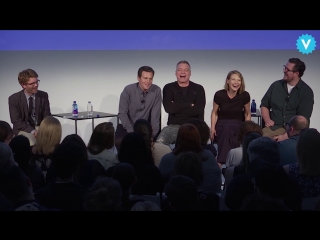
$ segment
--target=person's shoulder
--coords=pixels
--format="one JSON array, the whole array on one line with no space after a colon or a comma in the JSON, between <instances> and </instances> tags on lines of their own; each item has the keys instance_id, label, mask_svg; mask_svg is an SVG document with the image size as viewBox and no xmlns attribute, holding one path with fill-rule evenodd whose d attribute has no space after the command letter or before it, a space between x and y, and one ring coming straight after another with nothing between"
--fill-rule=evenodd
<instances>
[{"instance_id":1,"label":"person's shoulder","mask_svg":"<svg viewBox=\"0 0 320 240\"><path fill-rule=\"evenodd\" d=\"M175 82L171 82L164 85L164 88L168 88L173 87L177 85L177 81L173 81Z\"/></svg>"},{"instance_id":2,"label":"person's shoulder","mask_svg":"<svg viewBox=\"0 0 320 240\"><path fill-rule=\"evenodd\" d=\"M124 90L128 89L132 89L136 87L137 85L137 83L133 83L126 85L124 88Z\"/></svg>"},{"instance_id":3,"label":"person's shoulder","mask_svg":"<svg viewBox=\"0 0 320 240\"><path fill-rule=\"evenodd\" d=\"M203 85L202 85L198 83L196 83L190 80L189 84L194 87L202 89L204 89Z\"/></svg>"},{"instance_id":4,"label":"person's shoulder","mask_svg":"<svg viewBox=\"0 0 320 240\"><path fill-rule=\"evenodd\" d=\"M226 90L224 89L219 89L221 90L217 90L214 95L222 96L221 95L221 94L225 94Z\"/></svg>"},{"instance_id":5,"label":"person's shoulder","mask_svg":"<svg viewBox=\"0 0 320 240\"><path fill-rule=\"evenodd\" d=\"M248 91L244 91L242 94L245 96L250 96L250 93Z\"/></svg>"},{"instance_id":6,"label":"person's shoulder","mask_svg":"<svg viewBox=\"0 0 320 240\"><path fill-rule=\"evenodd\" d=\"M154 84L152 84L150 88L151 91L161 91L161 89L158 85Z\"/></svg>"},{"instance_id":7,"label":"person's shoulder","mask_svg":"<svg viewBox=\"0 0 320 240\"><path fill-rule=\"evenodd\" d=\"M40 96L46 96L44 97L48 96L48 93L46 91L38 90L37 95Z\"/></svg>"},{"instance_id":8,"label":"person's shoulder","mask_svg":"<svg viewBox=\"0 0 320 240\"><path fill-rule=\"evenodd\" d=\"M22 94L23 92L23 90L21 90L19 91L14 93L9 96L9 99L14 98Z\"/></svg>"},{"instance_id":9,"label":"person's shoulder","mask_svg":"<svg viewBox=\"0 0 320 240\"><path fill-rule=\"evenodd\" d=\"M302 86L308 90L309 92L313 92L312 88L304 81L301 79L300 78L301 86Z\"/></svg>"}]
</instances>

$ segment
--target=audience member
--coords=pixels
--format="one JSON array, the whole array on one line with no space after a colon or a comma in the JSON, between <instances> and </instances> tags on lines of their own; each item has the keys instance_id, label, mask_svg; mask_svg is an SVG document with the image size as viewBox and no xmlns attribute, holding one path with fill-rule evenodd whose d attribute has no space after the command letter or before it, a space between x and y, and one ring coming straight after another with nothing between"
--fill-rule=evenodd
<instances>
[{"instance_id":1,"label":"audience member","mask_svg":"<svg viewBox=\"0 0 320 240\"><path fill-rule=\"evenodd\" d=\"M144 138L146 143L147 147L151 149L154 161L154 163L158 168L161 159L165 154L170 152L172 151L170 147L161 143L155 142L153 140L153 132L151 123L144 119L138 119L134 124L134 132L140 133Z\"/></svg>"},{"instance_id":2,"label":"audience member","mask_svg":"<svg viewBox=\"0 0 320 240\"><path fill-rule=\"evenodd\" d=\"M203 182L200 189L206 192L213 192L217 194L221 192L221 170L212 152L208 150L202 148L200 134L197 128L192 124L185 124L181 125L178 131L175 147L170 154L169 152L163 156L160 162L159 169L166 184L173 174L174 169L174 165L177 157L179 153L190 151L196 153L199 157L201 161L203 176Z\"/></svg>"},{"instance_id":3,"label":"audience member","mask_svg":"<svg viewBox=\"0 0 320 240\"><path fill-rule=\"evenodd\" d=\"M9 123L5 121L0 120L0 142L2 142L8 144L15 135L13 132L13 130Z\"/></svg>"},{"instance_id":4,"label":"audience member","mask_svg":"<svg viewBox=\"0 0 320 240\"><path fill-rule=\"evenodd\" d=\"M316 197L320 195L320 134L317 129L312 128L308 128L301 131L296 147L297 151L297 163L293 163L285 165L283 167L288 175L293 177L298 182L301 193L303 198Z\"/></svg>"},{"instance_id":5,"label":"audience member","mask_svg":"<svg viewBox=\"0 0 320 240\"><path fill-rule=\"evenodd\" d=\"M300 115L295 115L297 116L292 117L289 122L286 126L286 130L288 137L289 138L281 141L278 141L280 154L280 165L283 166L287 164L293 163L297 163L297 158L296 147L300 132L300 131L309 127L308 121L305 117Z\"/></svg>"},{"instance_id":6,"label":"audience member","mask_svg":"<svg viewBox=\"0 0 320 240\"><path fill-rule=\"evenodd\" d=\"M64 211L84 211L84 198L87 192L88 188L73 182L73 175L76 170L80 160L83 156L83 152L81 151L81 147L75 143L69 142L65 142L57 146L53 152L52 157L52 165L56 173L57 178L55 182L50 182L43 188L36 191L34 195L41 205L50 208L55 208L60 209Z\"/></svg>"},{"instance_id":7,"label":"audience member","mask_svg":"<svg viewBox=\"0 0 320 240\"><path fill-rule=\"evenodd\" d=\"M93 185L89 190L86 196L84 204L85 211L121 211L121 196L122 192L120 184L116 179L108 177L97 178Z\"/></svg>"},{"instance_id":8,"label":"audience member","mask_svg":"<svg viewBox=\"0 0 320 240\"><path fill-rule=\"evenodd\" d=\"M33 191L36 191L41 188L45 186L45 177L40 167L38 166L34 163L30 162L30 143L28 138L22 135L18 135L13 138L9 144L10 147L14 155L14 158L18 165L23 171L30 180L32 184Z\"/></svg>"},{"instance_id":9,"label":"audience member","mask_svg":"<svg viewBox=\"0 0 320 240\"><path fill-rule=\"evenodd\" d=\"M94 129L89 140L88 147L87 145L89 159L95 159L99 161L106 171L110 167L115 165L119 163L117 156L117 151L115 148L115 144L114 139L115 131L112 122L104 122L97 125Z\"/></svg>"},{"instance_id":10,"label":"audience member","mask_svg":"<svg viewBox=\"0 0 320 240\"><path fill-rule=\"evenodd\" d=\"M195 125L198 130L200 134L201 140L201 144L203 148L208 150L212 152L215 157L217 157L217 151L215 147L210 140L210 129L206 122L203 120L197 119L193 119L188 122L189 123Z\"/></svg>"}]
</instances>

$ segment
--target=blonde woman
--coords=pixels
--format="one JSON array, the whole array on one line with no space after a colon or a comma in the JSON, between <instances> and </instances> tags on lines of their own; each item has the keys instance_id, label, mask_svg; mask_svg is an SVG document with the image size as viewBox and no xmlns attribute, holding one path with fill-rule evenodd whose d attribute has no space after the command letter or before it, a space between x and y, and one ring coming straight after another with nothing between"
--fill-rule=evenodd
<instances>
[{"instance_id":1,"label":"blonde woman","mask_svg":"<svg viewBox=\"0 0 320 240\"><path fill-rule=\"evenodd\" d=\"M52 116L47 116L42 121L37 132L36 139L36 143L31 149L31 160L35 162L39 166L42 168L42 171L46 172L51 162L51 156L53 152L57 145L61 142L62 132L62 127L60 121L56 118Z\"/></svg>"},{"instance_id":2,"label":"blonde woman","mask_svg":"<svg viewBox=\"0 0 320 240\"><path fill-rule=\"evenodd\" d=\"M236 134L239 131L241 122L251 120L250 105L250 94L245 89L245 85L243 76L237 69L229 72L226 78L224 87L225 88L216 92L213 99L213 107L211 115L211 131L210 135L211 141L217 143L218 147L218 154L217 161L220 167L225 163L228 152L233 148L239 147Z\"/></svg>"}]
</instances>

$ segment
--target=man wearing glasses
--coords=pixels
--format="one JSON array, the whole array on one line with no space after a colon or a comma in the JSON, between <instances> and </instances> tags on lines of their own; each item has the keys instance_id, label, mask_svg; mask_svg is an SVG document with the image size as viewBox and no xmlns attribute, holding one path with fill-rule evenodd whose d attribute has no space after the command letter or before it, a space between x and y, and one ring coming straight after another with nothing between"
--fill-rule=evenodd
<instances>
[{"instance_id":1,"label":"man wearing glasses","mask_svg":"<svg viewBox=\"0 0 320 240\"><path fill-rule=\"evenodd\" d=\"M313 90L301 79L306 68L305 63L298 58L290 58L285 66L283 64L283 71L284 75L283 79L273 82L265 94L261 101L261 114L265 124L262 135L271 137L279 142L288 138L286 130L286 123L288 123L293 116L298 115L304 116L310 124L310 118L312 114L314 102L314 97Z\"/></svg>"},{"instance_id":2,"label":"man wearing glasses","mask_svg":"<svg viewBox=\"0 0 320 240\"><path fill-rule=\"evenodd\" d=\"M162 99L161 92L161 88L153 83L153 79L155 72L151 67L147 66L143 66L138 69L137 78L138 82L127 85L122 92L120 96L118 116L122 124L118 124L116 129L115 136L115 145L118 151L124 136L128 133L134 131L133 126L136 120L140 119L144 119L149 121L152 125L153 135L155 139L159 131L160 127L161 107Z\"/></svg>"},{"instance_id":3,"label":"man wearing glasses","mask_svg":"<svg viewBox=\"0 0 320 240\"><path fill-rule=\"evenodd\" d=\"M35 138L37 131L38 127L43 119L47 116L51 116L50 105L47 92L42 91L38 90L38 88L40 81L38 78L38 74L32 69L28 69L21 71L18 75L18 80L23 89L20 91L11 95L8 100L9 104L9 108L10 118L13 125L13 131L15 135L24 135L29 138L30 144L31 146L35 145L36 140Z\"/></svg>"}]
</instances>

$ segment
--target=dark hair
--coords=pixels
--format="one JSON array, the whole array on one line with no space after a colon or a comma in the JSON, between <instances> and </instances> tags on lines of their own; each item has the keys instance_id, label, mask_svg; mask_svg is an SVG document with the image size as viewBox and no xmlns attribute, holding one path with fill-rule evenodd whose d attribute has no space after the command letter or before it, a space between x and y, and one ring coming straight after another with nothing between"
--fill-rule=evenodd
<instances>
[{"instance_id":1,"label":"dark hair","mask_svg":"<svg viewBox=\"0 0 320 240\"><path fill-rule=\"evenodd\" d=\"M141 134L140 134L136 132L131 132L127 134L126 134L121 143L118 154L118 158L120 162L125 162L130 164L134 167L138 166L142 164L149 163L154 164L154 162L152 154L151 149L146 147L145 141Z\"/></svg>"},{"instance_id":2,"label":"dark hair","mask_svg":"<svg viewBox=\"0 0 320 240\"><path fill-rule=\"evenodd\" d=\"M12 129L8 122L0 120L0 142L5 142L8 138L8 137L12 138L14 134Z\"/></svg>"},{"instance_id":3,"label":"dark hair","mask_svg":"<svg viewBox=\"0 0 320 240\"><path fill-rule=\"evenodd\" d=\"M300 174L303 174L309 176L318 176L320 173L320 134L317 129L312 128L308 128L300 132L300 135L296 145L297 152L298 162Z\"/></svg>"},{"instance_id":4,"label":"dark hair","mask_svg":"<svg viewBox=\"0 0 320 240\"><path fill-rule=\"evenodd\" d=\"M301 78L304 74L306 67L305 63L298 58L291 58L287 61L290 63L296 64L293 67L293 71L295 71L299 72L299 77Z\"/></svg>"},{"instance_id":5,"label":"dark hair","mask_svg":"<svg viewBox=\"0 0 320 240\"><path fill-rule=\"evenodd\" d=\"M191 70L191 67L188 61L184 60L180 60L182 61L179 61L176 66L177 68L179 64L187 64L188 65L190 70Z\"/></svg>"},{"instance_id":6,"label":"dark hair","mask_svg":"<svg viewBox=\"0 0 320 240\"><path fill-rule=\"evenodd\" d=\"M250 172L249 165L250 164L249 157L247 151L249 145L252 140L262 137L263 136L259 133L255 132L249 132L244 136L242 146L242 158L238 166L235 167L239 168L240 172L248 174Z\"/></svg>"},{"instance_id":7,"label":"dark hair","mask_svg":"<svg viewBox=\"0 0 320 240\"><path fill-rule=\"evenodd\" d=\"M87 147L89 152L94 155L101 153L102 151L106 149L110 149L114 146L115 142L115 130L112 122L104 122L99 124L98 124L94 129L92 133Z\"/></svg>"},{"instance_id":8,"label":"dark hair","mask_svg":"<svg viewBox=\"0 0 320 240\"><path fill-rule=\"evenodd\" d=\"M72 176L76 170L79 163L83 157L83 153L81 149L80 145L77 144L72 142L66 142L59 144L55 149L52 154L52 164L56 172L57 177L64 179L68 178Z\"/></svg>"},{"instance_id":9,"label":"dark hair","mask_svg":"<svg viewBox=\"0 0 320 240\"><path fill-rule=\"evenodd\" d=\"M238 133L237 135L239 143L242 144L243 142L244 137L247 133L252 132L257 132L262 135L263 134L262 129L262 127L258 124L252 121L248 120L245 121L244 121L240 124L240 128Z\"/></svg>"},{"instance_id":10,"label":"dark hair","mask_svg":"<svg viewBox=\"0 0 320 240\"><path fill-rule=\"evenodd\" d=\"M199 202L198 197L198 187L195 181L189 177L181 175L176 175L178 176L173 176L166 185L164 191L166 195L168 198L170 204L175 211L197 211Z\"/></svg>"},{"instance_id":11,"label":"dark hair","mask_svg":"<svg viewBox=\"0 0 320 240\"><path fill-rule=\"evenodd\" d=\"M79 135L75 134L70 134L68 135L63 139L61 143L70 142L72 142L77 144L81 147L81 151L82 151L84 156L86 156L86 158L83 158L81 162L83 162L88 159L87 147L84 141L83 140Z\"/></svg>"},{"instance_id":12,"label":"dark hair","mask_svg":"<svg viewBox=\"0 0 320 240\"><path fill-rule=\"evenodd\" d=\"M192 119L191 121L190 119L188 123L195 125L198 130L200 134L201 140L202 145L206 145L208 142L210 138L210 129L206 122L202 120L198 119Z\"/></svg>"},{"instance_id":13,"label":"dark hair","mask_svg":"<svg viewBox=\"0 0 320 240\"><path fill-rule=\"evenodd\" d=\"M187 123L180 126L177 135L175 147L172 151L174 155L178 155L179 153L187 151L191 151L196 153L200 153L203 149L201 145L201 139L200 134L198 130L195 125Z\"/></svg>"},{"instance_id":14,"label":"dark hair","mask_svg":"<svg viewBox=\"0 0 320 240\"><path fill-rule=\"evenodd\" d=\"M146 143L147 148L149 148L151 149L153 145L153 140L152 133L153 135L152 127L151 123L148 121L144 119L138 119L134 124L133 129L134 127L134 132L136 132L142 135Z\"/></svg>"},{"instance_id":15,"label":"dark hair","mask_svg":"<svg viewBox=\"0 0 320 240\"><path fill-rule=\"evenodd\" d=\"M26 136L22 135L17 135L10 141L9 145L14 155L14 158L16 162L17 162L19 167L23 169L24 171L28 168L31 154L30 148L30 144L29 140Z\"/></svg>"},{"instance_id":16,"label":"dark hair","mask_svg":"<svg viewBox=\"0 0 320 240\"><path fill-rule=\"evenodd\" d=\"M203 175L202 164L200 159L198 155L192 152L188 151L189 152L183 152L179 154L176 158L174 165L174 168L173 175L182 175L190 177L192 179L199 185L202 183L203 179Z\"/></svg>"},{"instance_id":17,"label":"dark hair","mask_svg":"<svg viewBox=\"0 0 320 240\"><path fill-rule=\"evenodd\" d=\"M147 72L151 72L153 75L154 77L155 71L153 70L154 69L148 66L143 66L138 69L138 73L137 73L139 78L140 77L142 76L142 73L143 71Z\"/></svg>"}]
</instances>

